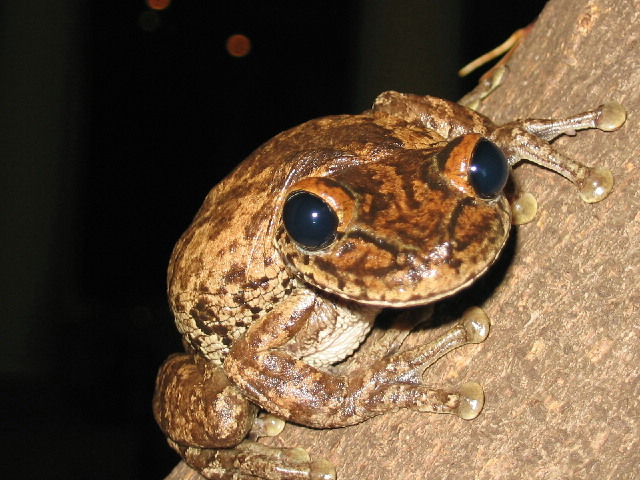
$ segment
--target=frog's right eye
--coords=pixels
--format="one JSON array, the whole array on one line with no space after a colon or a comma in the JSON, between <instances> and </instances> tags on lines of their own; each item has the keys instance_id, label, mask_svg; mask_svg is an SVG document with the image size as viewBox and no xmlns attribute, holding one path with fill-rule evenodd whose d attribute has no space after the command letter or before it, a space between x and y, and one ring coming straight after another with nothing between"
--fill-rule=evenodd
<instances>
[{"instance_id":1,"label":"frog's right eye","mask_svg":"<svg viewBox=\"0 0 640 480\"><path fill-rule=\"evenodd\" d=\"M505 156L501 150L493 143L482 138L477 144L472 154L469 169L469 180L477 194L483 198L494 198L499 195L508 180L509 172L509 166Z\"/></svg>"},{"instance_id":2,"label":"frog's right eye","mask_svg":"<svg viewBox=\"0 0 640 480\"><path fill-rule=\"evenodd\" d=\"M305 191L295 191L289 195L284 204L283 211L283 221L287 232L294 242L306 250L318 250L329 246L336 237L338 222L338 217L332 208L321 197Z\"/></svg>"}]
</instances>

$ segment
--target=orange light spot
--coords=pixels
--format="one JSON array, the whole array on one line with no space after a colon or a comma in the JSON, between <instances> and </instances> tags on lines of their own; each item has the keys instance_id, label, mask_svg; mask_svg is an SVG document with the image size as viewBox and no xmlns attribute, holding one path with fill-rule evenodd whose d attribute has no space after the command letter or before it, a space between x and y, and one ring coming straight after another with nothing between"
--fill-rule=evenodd
<instances>
[{"instance_id":1,"label":"orange light spot","mask_svg":"<svg viewBox=\"0 0 640 480\"><path fill-rule=\"evenodd\" d=\"M226 42L226 47L227 51L231 56L238 57L244 57L250 52L251 48L251 42L249 38L244 35L240 34L234 34L229 37Z\"/></svg>"},{"instance_id":2,"label":"orange light spot","mask_svg":"<svg viewBox=\"0 0 640 480\"><path fill-rule=\"evenodd\" d=\"M147 5L150 9L155 10L163 10L169 7L171 0L146 0Z\"/></svg>"}]
</instances>

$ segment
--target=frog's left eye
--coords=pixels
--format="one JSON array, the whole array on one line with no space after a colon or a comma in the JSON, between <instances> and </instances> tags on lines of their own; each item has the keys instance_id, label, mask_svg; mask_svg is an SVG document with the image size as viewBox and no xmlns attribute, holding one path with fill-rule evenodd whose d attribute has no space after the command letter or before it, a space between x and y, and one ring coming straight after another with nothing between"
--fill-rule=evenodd
<instances>
[{"instance_id":1,"label":"frog's left eye","mask_svg":"<svg viewBox=\"0 0 640 480\"><path fill-rule=\"evenodd\" d=\"M331 207L322 199L316 195L305 191L295 191L286 199L283 210L283 219L284 225L290 237L303 248L310 250L318 250L326 247L332 243L336 236L338 224L338 217Z\"/></svg>"},{"instance_id":2,"label":"frog's left eye","mask_svg":"<svg viewBox=\"0 0 640 480\"><path fill-rule=\"evenodd\" d=\"M483 139L478 142L472 154L469 170L469 180L478 195L483 198L494 198L499 195L506 183L509 175L509 166L504 154L496 145L489 141Z\"/></svg>"}]
</instances>

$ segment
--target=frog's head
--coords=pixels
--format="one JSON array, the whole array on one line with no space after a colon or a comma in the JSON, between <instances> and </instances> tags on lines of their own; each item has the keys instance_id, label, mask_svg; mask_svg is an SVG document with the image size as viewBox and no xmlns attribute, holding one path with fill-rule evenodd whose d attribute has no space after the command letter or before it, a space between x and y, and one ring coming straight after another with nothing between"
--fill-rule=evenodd
<instances>
[{"instance_id":1,"label":"frog's head","mask_svg":"<svg viewBox=\"0 0 640 480\"><path fill-rule=\"evenodd\" d=\"M493 263L505 243L510 227L510 208L502 192L509 174L509 167L502 152L492 143L476 134L468 134L447 143L440 139L415 146L405 139L402 145L376 152L376 159L363 159L351 153L352 165L300 180L288 187L282 198L280 227L276 234L275 243L288 267L296 277L319 289L356 302L379 306L408 306L425 304L456 292L471 283Z\"/></svg>"}]
</instances>

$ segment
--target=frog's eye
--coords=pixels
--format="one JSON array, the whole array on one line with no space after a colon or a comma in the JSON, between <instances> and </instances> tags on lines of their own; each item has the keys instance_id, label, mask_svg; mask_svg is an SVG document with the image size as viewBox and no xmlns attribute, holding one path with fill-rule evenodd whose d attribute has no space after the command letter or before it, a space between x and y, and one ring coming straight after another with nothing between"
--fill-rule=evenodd
<instances>
[{"instance_id":1,"label":"frog's eye","mask_svg":"<svg viewBox=\"0 0 640 480\"><path fill-rule=\"evenodd\" d=\"M469 180L478 195L483 198L495 198L503 189L507 181L509 173L509 166L504 154L496 145L489 141L483 139L478 142L471 157L469 172Z\"/></svg>"},{"instance_id":2,"label":"frog's eye","mask_svg":"<svg viewBox=\"0 0 640 480\"><path fill-rule=\"evenodd\" d=\"M322 199L316 195L305 191L295 191L286 199L283 210L283 219L284 225L290 237L301 247L308 250L317 250L327 247L335 239L338 225L338 217L332 208Z\"/></svg>"}]
</instances>

